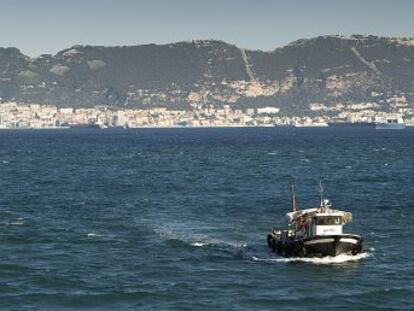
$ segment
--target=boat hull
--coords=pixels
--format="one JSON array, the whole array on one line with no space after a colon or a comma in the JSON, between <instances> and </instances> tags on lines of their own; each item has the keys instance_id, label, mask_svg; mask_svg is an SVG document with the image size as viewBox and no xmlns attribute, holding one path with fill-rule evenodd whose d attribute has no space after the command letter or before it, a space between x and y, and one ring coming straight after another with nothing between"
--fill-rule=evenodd
<instances>
[{"instance_id":1,"label":"boat hull","mask_svg":"<svg viewBox=\"0 0 414 311\"><path fill-rule=\"evenodd\" d=\"M406 127L405 123L377 123L376 125L376 129L381 130L401 130L406 128Z\"/></svg>"},{"instance_id":2,"label":"boat hull","mask_svg":"<svg viewBox=\"0 0 414 311\"><path fill-rule=\"evenodd\" d=\"M328 122L328 126L331 128L343 128L348 129L348 128L352 129L359 128L364 128L364 129L368 128L375 129L375 123L373 122Z\"/></svg>"},{"instance_id":3,"label":"boat hull","mask_svg":"<svg viewBox=\"0 0 414 311\"><path fill-rule=\"evenodd\" d=\"M342 254L355 255L362 252L362 239L359 235L350 235L352 234L342 235L316 236L310 238L291 240L284 241L279 239L271 234L269 234L267 240L269 248L280 255L287 257L316 257L337 256Z\"/></svg>"}]
</instances>

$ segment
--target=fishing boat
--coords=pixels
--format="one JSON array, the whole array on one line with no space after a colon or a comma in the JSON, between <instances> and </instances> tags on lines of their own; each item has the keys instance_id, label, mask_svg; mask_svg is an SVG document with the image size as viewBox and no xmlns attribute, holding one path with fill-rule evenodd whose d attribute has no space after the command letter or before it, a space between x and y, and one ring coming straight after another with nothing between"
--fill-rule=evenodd
<instances>
[{"instance_id":1,"label":"fishing boat","mask_svg":"<svg viewBox=\"0 0 414 311\"><path fill-rule=\"evenodd\" d=\"M287 229L272 229L267 238L268 247L274 252L285 257L314 257L337 256L341 254L354 255L362 252L362 246L363 240L360 235L343 233L343 226L352 221L352 213L338 210L332 208L331 202L323 197L323 189L321 183L321 197L320 206L306 209L300 210L297 205L293 186L291 187L292 201L292 211L286 214L287 224Z\"/></svg>"}]
</instances>

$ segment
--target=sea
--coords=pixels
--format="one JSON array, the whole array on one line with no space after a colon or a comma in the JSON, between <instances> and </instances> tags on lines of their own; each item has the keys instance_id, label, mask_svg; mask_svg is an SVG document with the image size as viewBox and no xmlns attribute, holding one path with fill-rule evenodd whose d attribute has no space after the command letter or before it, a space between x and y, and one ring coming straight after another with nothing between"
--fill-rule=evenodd
<instances>
[{"instance_id":1,"label":"sea","mask_svg":"<svg viewBox=\"0 0 414 311\"><path fill-rule=\"evenodd\" d=\"M232 128L178 128L174 129L38 130L0 130L0 310L338 310L414 310L414 130L384 131L356 129ZM319 206L319 184L321 180L325 197L331 200L335 208L352 212L354 221L345 228L346 232L361 234L364 240L364 252L355 256L342 255L334 258L282 258L268 250L265 237L273 226L284 226L284 216L290 209L290 185L295 184L297 200L300 208Z\"/></svg>"}]
</instances>

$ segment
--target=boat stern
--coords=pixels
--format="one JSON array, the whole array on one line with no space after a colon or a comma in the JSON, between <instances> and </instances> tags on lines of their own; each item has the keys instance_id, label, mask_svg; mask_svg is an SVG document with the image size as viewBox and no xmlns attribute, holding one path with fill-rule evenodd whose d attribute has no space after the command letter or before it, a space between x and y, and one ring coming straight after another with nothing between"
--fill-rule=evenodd
<instances>
[{"instance_id":1,"label":"boat stern","mask_svg":"<svg viewBox=\"0 0 414 311\"><path fill-rule=\"evenodd\" d=\"M311 257L337 256L343 254L351 255L355 255L362 252L362 238L357 235L332 235L330 236L317 236L307 239L303 241L304 248L306 249L305 253Z\"/></svg>"}]
</instances>

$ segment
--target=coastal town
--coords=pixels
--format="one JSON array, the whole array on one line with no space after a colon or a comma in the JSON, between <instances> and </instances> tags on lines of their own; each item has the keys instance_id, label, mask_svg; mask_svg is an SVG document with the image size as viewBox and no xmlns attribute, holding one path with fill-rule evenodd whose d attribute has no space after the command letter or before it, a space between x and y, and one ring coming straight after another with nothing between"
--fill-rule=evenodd
<instances>
[{"instance_id":1,"label":"coastal town","mask_svg":"<svg viewBox=\"0 0 414 311\"><path fill-rule=\"evenodd\" d=\"M51 105L37 104L29 104L13 102L0 102L0 129L23 129L27 128L34 129L69 128L131 128L154 127L282 127L326 127L330 124L345 122L352 123L373 123L391 118L399 118L408 126L414 126L414 108L407 100L404 95L394 95L384 100L370 102L352 103L333 103L329 106L322 103L310 103L309 108L311 116L282 116L278 107L265 107L240 109L234 108L230 105L224 105L219 108L207 104L196 106L191 111L181 110L172 110L165 108L133 109L117 109L103 105L90 108L75 108L67 107L63 108ZM374 92L373 97L377 96Z\"/></svg>"}]
</instances>

